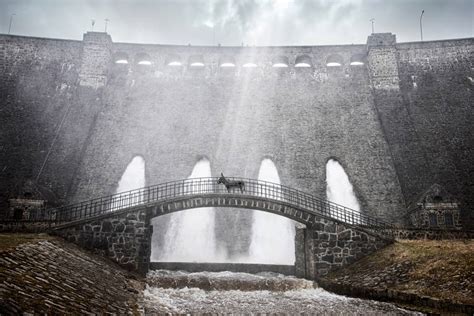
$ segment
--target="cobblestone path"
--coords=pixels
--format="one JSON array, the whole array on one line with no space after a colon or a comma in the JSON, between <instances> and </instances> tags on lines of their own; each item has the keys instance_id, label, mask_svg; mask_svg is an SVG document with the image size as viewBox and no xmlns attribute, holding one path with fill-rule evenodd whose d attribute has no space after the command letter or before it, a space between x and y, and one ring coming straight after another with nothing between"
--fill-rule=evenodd
<instances>
[{"instance_id":1,"label":"cobblestone path","mask_svg":"<svg viewBox=\"0 0 474 316\"><path fill-rule=\"evenodd\" d=\"M121 269L99 257L85 252L74 246L56 239L22 244L14 248L0 251L0 314L19 314L23 313L48 314L102 314L107 313L122 314L137 314L142 313L138 302L143 289L142 283Z\"/></svg>"}]
</instances>

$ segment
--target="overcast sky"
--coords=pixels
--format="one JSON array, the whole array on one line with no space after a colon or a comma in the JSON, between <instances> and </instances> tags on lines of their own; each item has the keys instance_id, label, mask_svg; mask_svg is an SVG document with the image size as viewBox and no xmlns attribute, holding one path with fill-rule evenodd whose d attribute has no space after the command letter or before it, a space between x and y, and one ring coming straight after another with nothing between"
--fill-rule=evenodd
<instances>
[{"instance_id":1,"label":"overcast sky","mask_svg":"<svg viewBox=\"0 0 474 316\"><path fill-rule=\"evenodd\" d=\"M398 42L416 41L420 39L419 19L421 11L425 10L423 18L423 30L424 40L473 37L474 0L101 0L0 0L0 33L8 33L10 17L14 13L11 33L34 36L73 39L82 39L82 34L91 29L91 19L95 19L94 31L103 31L106 17L110 20L107 31L115 42L209 45L216 43L227 45L314 45L364 43L371 32L371 18L375 18L375 32L395 32Z\"/></svg>"}]
</instances>

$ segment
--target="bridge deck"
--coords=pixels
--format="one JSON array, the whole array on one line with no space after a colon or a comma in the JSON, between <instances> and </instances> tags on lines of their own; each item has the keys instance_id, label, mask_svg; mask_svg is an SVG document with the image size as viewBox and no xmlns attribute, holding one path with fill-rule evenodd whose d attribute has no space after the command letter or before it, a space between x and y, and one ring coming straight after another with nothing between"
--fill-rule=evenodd
<instances>
[{"instance_id":1,"label":"bridge deck","mask_svg":"<svg viewBox=\"0 0 474 316\"><path fill-rule=\"evenodd\" d=\"M254 197L286 205L299 209L312 216L317 216L351 224L373 227L392 227L392 225L379 219L332 202L314 196L305 192L274 183L258 180L232 177L227 180L244 183L243 188L238 187L230 188L217 183L218 177L210 178L197 178L180 180L156 185L99 198L58 208L48 209L44 214L45 218L57 222L70 222L118 212L139 207L150 207L177 199L205 196L216 196L241 198Z\"/></svg>"}]
</instances>

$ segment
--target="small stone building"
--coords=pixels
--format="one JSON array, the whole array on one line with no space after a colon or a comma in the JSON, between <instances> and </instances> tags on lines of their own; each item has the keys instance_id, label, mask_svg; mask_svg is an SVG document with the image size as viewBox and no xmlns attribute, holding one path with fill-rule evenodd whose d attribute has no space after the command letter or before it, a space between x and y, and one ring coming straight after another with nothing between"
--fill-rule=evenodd
<instances>
[{"instance_id":1,"label":"small stone building","mask_svg":"<svg viewBox=\"0 0 474 316\"><path fill-rule=\"evenodd\" d=\"M47 218L46 210L48 201L55 200L54 194L49 190L39 186L32 180L27 180L25 183L15 190L14 196L9 199L9 209L5 219L10 220L42 220Z\"/></svg>"},{"instance_id":2,"label":"small stone building","mask_svg":"<svg viewBox=\"0 0 474 316\"><path fill-rule=\"evenodd\" d=\"M461 229L460 216L460 209L458 201L453 198L443 187L437 184L433 184L410 209L407 215L408 217L409 223L412 227L430 229Z\"/></svg>"}]
</instances>

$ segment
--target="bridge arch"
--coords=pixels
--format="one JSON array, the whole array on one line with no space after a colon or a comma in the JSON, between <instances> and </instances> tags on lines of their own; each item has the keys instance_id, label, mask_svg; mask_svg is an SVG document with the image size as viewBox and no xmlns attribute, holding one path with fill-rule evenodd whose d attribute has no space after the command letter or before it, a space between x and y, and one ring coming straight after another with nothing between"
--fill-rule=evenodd
<instances>
[{"instance_id":1,"label":"bridge arch","mask_svg":"<svg viewBox=\"0 0 474 316\"><path fill-rule=\"evenodd\" d=\"M260 197L226 195L204 194L205 195L185 196L154 205L149 209L148 213L150 217L156 217L166 215L172 213L191 209L207 207L238 208L249 210L249 211L256 210L262 211L285 217L305 225L311 225L314 221L316 215L307 213L296 208L289 202L282 201L276 198L270 199L264 196Z\"/></svg>"},{"instance_id":2,"label":"bridge arch","mask_svg":"<svg viewBox=\"0 0 474 316\"><path fill-rule=\"evenodd\" d=\"M54 231L59 235L86 248L100 251L124 267L146 273L150 263L152 227L150 223L150 218L188 209L209 206L255 209L286 217L303 224L307 227L297 231L297 239L300 243L296 248L295 275L315 279L331 270L354 261L394 241L370 230L375 226L379 228L390 228L391 225L336 204L288 187L257 180L240 178L227 178L232 181L244 181L246 185L244 191L228 189L224 186L217 184L217 178L194 178L165 183L50 210L46 212L54 224ZM113 209L118 201L122 208Z\"/></svg>"}]
</instances>

